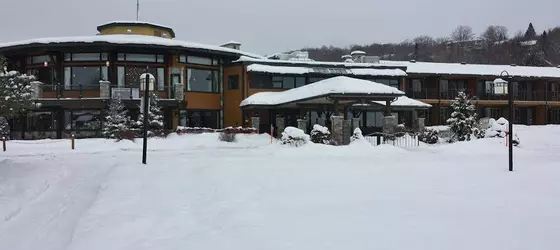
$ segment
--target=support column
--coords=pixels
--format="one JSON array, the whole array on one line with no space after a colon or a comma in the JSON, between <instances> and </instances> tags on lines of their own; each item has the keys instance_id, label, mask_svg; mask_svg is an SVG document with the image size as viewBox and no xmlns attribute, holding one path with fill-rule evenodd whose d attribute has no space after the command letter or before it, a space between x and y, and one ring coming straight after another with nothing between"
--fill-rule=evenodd
<instances>
[{"instance_id":1,"label":"support column","mask_svg":"<svg viewBox=\"0 0 560 250\"><path fill-rule=\"evenodd\" d=\"M383 133L388 134L393 134L397 125L396 117L394 116L384 116L383 119Z\"/></svg>"},{"instance_id":2,"label":"support column","mask_svg":"<svg viewBox=\"0 0 560 250\"><path fill-rule=\"evenodd\" d=\"M337 100L335 100L333 104L333 116L338 116L340 115L339 106L339 101Z\"/></svg>"},{"instance_id":3,"label":"support column","mask_svg":"<svg viewBox=\"0 0 560 250\"><path fill-rule=\"evenodd\" d=\"M99 80L100 88L100 98L103 99L109 99L111 98L110 87L110 82L108 81L101 80L100 82Z\"/></svg>"},{"instance_id":4,"label":"support column","mask_svg":"<svg viewBox=\"0 0 560 250\"><path fill-rule=\"evenodd\" d=\"M42 94L42 90L41 85L42 83L38 81L34 81L30 83L33 91L33 99L36 100L40 98Z\"/></svg>"},{"instance_id":5,"label":"support column","mask_svg":"<svg viewBox=\"0 0 560 250\"><path fill-rule=\"evenodd\" d=\"M392 113L391 108L391 101L386 101L385 110L384 116L391 116Z\"/></svg>"},{"instance_id":6,"label":"support column","mask_svg":"<svg viewBox=\"0 0 560 250\"><path fill-rule=\"evenodd\" d=\"M360 125L361 119L359 118L352 118L352 132L351 132L352 134L355 129L360 127Z\"/></svg>"},{"instance_id":7,"label":"support column","mask_svg":"<svg viewBox=\"0 0 560 250\"><path fill-rule=\"evenodd\" d=\"M305 119L297 119L298 129L300 129L304 131L306 134L307 132L307 120Z\"/></svg>"},{"instance_id":8,"label":"support column","mask_svg":"<svg viewBox=\"0 0 560 250\"><path fill-rule=\"evenodd\" d=\"M276 125L277 137L281 137L285 127L284 117L281 117L277 116L276 119Z\"/></svg>"},{"instance_id":9,"label":"support column","mask_svg":"<svg viewBox=\"0 0 560 250\"><path fill-rule=\"evenodd\" d=\"M174 100L183 101L184 99L184 84L180 82L174 84L174 96L172 98L176 99Z\"/></svg>"},{"instance_id":10,"label":"support column","mask_svg":"<svg viewBox=\"0 0 560 250\"><path fill-rule=\"evenodd\" d=\"M417 128L418 132L422 133L423 131L424 133L425 127L425 118L417 118Z\"/></svg>"},{"instance_id":11,"label":"support column","mask_svg":"<svg viewBox=\"0 0 560 250\"><path fill-rule=\"evenodd\" d=\"M345 119L347 120L343 120L343 143L344 145L348 145L350 142L350 138L352 134L353 130L351 130L352 127L351 120Z\"/></svg>"},{"instance_id":12,"label":"support column","mask_svg":"<svg viewBox=\"0 0 560 250\"><path fill-rule=\"evenodd\" d=\"M343 117L341 116L333 116L335 115L331 116L331 120L332 128L331 127L332 137L333 141L338 145L342 145L343 143Z\"/></svg>"},{"instance_id":13,"label":"support column","mask_svg":"<svg viewBox=\"0 0 560 250\"><path fill-rule=\"evenodd\" d=\"M259 132L260 124L260 117L251 117L251 127L255 129L256 129L258 135Z\"/></svg>"}]
</instances>

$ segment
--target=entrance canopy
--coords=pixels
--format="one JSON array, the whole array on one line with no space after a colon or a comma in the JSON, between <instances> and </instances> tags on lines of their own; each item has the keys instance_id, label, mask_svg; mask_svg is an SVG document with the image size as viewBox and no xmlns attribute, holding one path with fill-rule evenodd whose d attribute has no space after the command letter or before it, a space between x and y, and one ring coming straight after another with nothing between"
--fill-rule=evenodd
<instances>
[{"instance_id":1,"label":"entrance canopy","mask_svg":"<svg viewBox=\"0 0 560 250\"><path fill-rule=\"evenodd\" d=\"M300 87L280 92L262 92L254 94L245 99L241 102L240 107L245 109L252 108L265 108L269 107L280 108L293 108L301 106L327 105L335 103L343 104L364 103L368 103L372 101L378 101L383 102L392 101L399 97L403 96L406 94L396 88L379 83L367 80L357 79L343 76L339 76L320 81Z\"/></svg>"}]
</instances>

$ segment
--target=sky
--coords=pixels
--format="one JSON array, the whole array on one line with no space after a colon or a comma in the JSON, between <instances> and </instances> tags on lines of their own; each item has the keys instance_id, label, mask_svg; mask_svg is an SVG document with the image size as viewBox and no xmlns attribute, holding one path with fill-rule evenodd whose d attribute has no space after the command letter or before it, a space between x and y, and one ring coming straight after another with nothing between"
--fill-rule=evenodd
<instances>
[{"instance_id":1,"label":"sky","mask_svg":"<svg viewBox=\"0 0 560 250\"><path fill-rule=\"evenodd\" d=\"M166 25L174 29L178 39L216 45L232 40L242 42L242 50L264 55L309 47L319 47L323 45L346 46L354 44L369 44L375 42L397 42L423 35L429 35L435 37L448 36L457 25L470 25L478 35L489 25L505 25L511 35L520 30L525 31L530 21L538 32L560 25L560 0L534 0L530 1L508 0L474 0L464 1L442 0L346 0L342 1L316 0L283 0L279 1L259 0L140 0L140 20ZM0 42L4 42L43 37L95 35L97 25L116 20L136 20L136 0L0 0Z\"/></svg>"}]
</instances>

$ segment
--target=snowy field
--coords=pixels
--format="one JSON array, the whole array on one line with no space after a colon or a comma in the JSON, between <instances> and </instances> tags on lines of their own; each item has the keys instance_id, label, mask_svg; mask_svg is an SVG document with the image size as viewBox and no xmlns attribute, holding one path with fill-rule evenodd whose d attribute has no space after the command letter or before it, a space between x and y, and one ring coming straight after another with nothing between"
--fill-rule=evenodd
<instances>
[{"instance_id":1,"label":"snowy field","mask_svg":"<svg viewBox=\"0 0 560 250\"><path fill-rule=\"evenodd\" d=\"M153 139L149 143L148 165L141 165L141 141L116 143L100 139L77 140L77 150L71 152L69 140L16 141L8 142L8 152L0 152L0 250L173 250L196 249L235 250L338 249L342 250L371 249L464 249L515 250L540 249L560 249L560 126L521 126L516 129L521 140L521 146L515 149L515 173L507 172L507 150L502 139L486 139L454 144L422 145L418 148L404 149L386 145L375 147L362 143L339 147L316 145L292 148L270 143L270 138L265 135L240 136L237 143L218 142L216 134L173 136L167 139Z\"/></svg>"}]
</instances>

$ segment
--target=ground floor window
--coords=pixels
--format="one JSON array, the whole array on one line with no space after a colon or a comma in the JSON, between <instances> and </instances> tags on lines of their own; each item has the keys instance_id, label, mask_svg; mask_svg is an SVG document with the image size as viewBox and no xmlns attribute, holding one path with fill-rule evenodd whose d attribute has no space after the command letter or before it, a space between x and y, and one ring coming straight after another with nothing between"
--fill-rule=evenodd
<instances>
[{"instance_id":1,"label":"ground floor window","mask_svg":"<svg viewBox=\"0 0 560 250\"><path fill-rule=\"evenodd\" d=\"M102 127L102 115L100 110L73 110L71 111L65 111L65 124L64 129L67 130L77 131L78 130L100 130Z\"/></svg>"},{"instance_id":2,"label":"ground floor window","mask_svg":"<svg viewBox=\"0 0 560 250\"><path fill-rule=\"evenodd\" d=\"M27 117L27 130L30 131L52 131L56 130L56 120L54 115L53 112L36 112L29 114Z\"/></svg>"},{"instance_id":3,"label":"ground floor window","mask_svg":"<svg viewBox=\"0 0 560 250\"><path fill-rule=\"evenodd\" d=\"M220 111L216 110L179 110L179 126L194 127L215 128L219 128L219 115Z\"/></svg>"},{"instance_id":4,"label":"ground floor window","mask_svg":"<svg viewBox=\"0 0 560 250\"><path fill-rule=\"evenodd\" d=\"M549 122L547 123L556 124L560 124L560 109L550 109L549 112Z\"/></svg>"},{"instance_id":5,"label":"ground floor window","mask_svg":"<svg viewBox=\"0 0 560 250\"><path fill-rule=\"evenodd\" d=\"M441 107L440 110L440 125L444 125L447 124L447 120L450 118L451 110L453 110L449 107Z\"/></svg>"}]
</instances>

